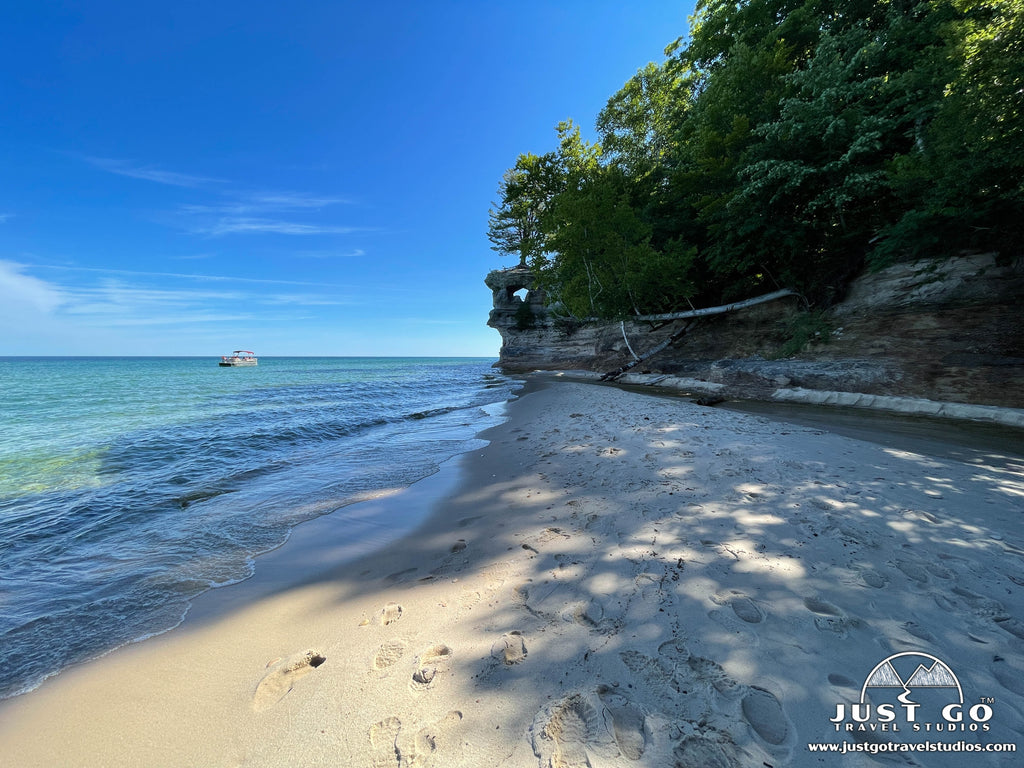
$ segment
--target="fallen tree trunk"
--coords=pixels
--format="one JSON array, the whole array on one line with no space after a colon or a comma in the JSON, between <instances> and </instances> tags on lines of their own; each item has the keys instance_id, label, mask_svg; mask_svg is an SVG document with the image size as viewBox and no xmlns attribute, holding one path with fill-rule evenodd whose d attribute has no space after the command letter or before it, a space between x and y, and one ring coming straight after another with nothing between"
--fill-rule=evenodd
<instances>
[{"instance_id":1,"label":"fallen tree trunk","mask_svg":"<svg viewBox=\"0 0 1024 768\"><path fill-rule=\"evenodd\" d=\"M736 311L789 296L800 296L797 292L790 289L783 289L772 293L729 304L680 312L655 315L637 316L630 319L636 321L653 322L683 320L696 320L700 318ZM684 336L694 323L688 323L683 328L670 336L643 355L637 356L626 339L626 343L634 360L609 373L602 375L601 381L613 380L660 352ZM623 336L625 340L625 330L623 324Z\"/></svg>"},{"instance_id":2,"label":"fallen tree trunk","mask_svg":"<svg viewBox=\"0 0 1024 768\"><path fill-rule=\"evenodd\" d=\"M730 304L672 313L652 315L635 316L629 319L636 321L649 321L653 322L697 318L725 313L743 309L789 296L800 296L797 292L790 289L783 289L778 291L738 302Z\"/></svg>"}]
</instances>

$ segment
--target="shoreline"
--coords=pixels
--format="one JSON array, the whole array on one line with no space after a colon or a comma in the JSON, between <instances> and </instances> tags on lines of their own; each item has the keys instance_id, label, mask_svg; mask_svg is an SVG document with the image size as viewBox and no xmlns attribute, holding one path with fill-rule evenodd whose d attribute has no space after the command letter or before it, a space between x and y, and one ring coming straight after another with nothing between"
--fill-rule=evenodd
<instances>
[{"instance_id":1,"label":"shoreline","mask_svg":"<svg viewBox=\"0 0 1024 768\"><path fill-rule=\"evenodd\" d=\"M757 385L717 382L702 379L664 374L627 372L615 378L612 384L632 387L639 391L649 387L654 390L692 394L715 400L728 400L738 403L773 405L799 405L857 410L869 413L891 414L900 417L921 417L964 423L991 424L1016 429L1024 429L1024 409L962 402L935 400L919 397L873 394L863 392L791 386L775 386L779 381ZM568 371L565 375L582 380L599 380L601 375L588 371Z\"/></svg>"},{"instance_id":2,"label":"shoreline","mask_svg":"<svg viewBox=\"0 0 1024 768\"><path fill-rule=\"evenodd\" d=\"M201 593L248 579L256 556L279 547L296 525L383 491L405 486L435 472L440 461L476 445L474 434L498 421L491 407L506 401L519 382L492 370L493 359L291 359L237 377L202 359L136 359L127 369L109 361L11 362L5 368L11 419L0 447L0 489L4 536L0 566L0 700L31 689L56 672L180 625L191 601Z\"/></svg>"},{"instance_id":3,"label":"shoreline","mask_svg":"<svg viewBox=\"0 0 1024 768\"><path fill-rule=\"evenodd\" d=\"M326 516L299 526L285 546L259 558L253 579L205 594L178 629L61 673L33 692L0 703L0 764L21 765L510 765L671 765L681 761L726 765L817 765L801 741L829 741L829 717L876 662L895 651L924 650L949 662L971 694L993 696L1001 706L994 741L1024 741L1024 603L1016 574L1024 557L1019 514L1024 472L1019 464L996 468L939 459L667 398L642 398L616 387L532 377L508 409L508 420L479 434L489 442L403 492L373 502L427 517L373 554L337 566L332 549L345 541Z\"/></svg>"}]
</instances>

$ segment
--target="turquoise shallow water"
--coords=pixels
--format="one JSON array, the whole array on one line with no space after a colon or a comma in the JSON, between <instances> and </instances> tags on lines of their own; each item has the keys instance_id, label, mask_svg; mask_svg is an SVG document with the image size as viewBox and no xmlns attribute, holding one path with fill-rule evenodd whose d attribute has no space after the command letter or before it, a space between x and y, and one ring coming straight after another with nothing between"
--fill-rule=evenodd
<instances>
[{"instance_id":1,"label":"turquoise shallow water","mask_svg":"<svg viewBox=\"0 0 1024 768\"><path fill-rule=\"evenodd\" d=\"M500 420L494 406L511 398L519 383L494 371L486 359L262 358L256 368L221 368L211 358L0 358L0 698L29 690L64 667L179 624L193 597L210 588L242 580L252 573L253 557L282 543L294 525L342 507L361 494L409 484L434 472L443 461L478 444L473 435Z\"/></svg>"}]
</instances>

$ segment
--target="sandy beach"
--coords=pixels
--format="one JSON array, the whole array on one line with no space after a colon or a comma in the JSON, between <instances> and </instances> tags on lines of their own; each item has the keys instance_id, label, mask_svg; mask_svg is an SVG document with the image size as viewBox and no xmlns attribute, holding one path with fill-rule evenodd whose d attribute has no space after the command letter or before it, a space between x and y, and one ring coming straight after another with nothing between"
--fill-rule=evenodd
<instances>
[{"instance_id":1,"label":"sandy beach","mask_svg":"<svg viewBox=\"0 0 1024 768\"><path fill-rule=\"evenodd\" d=\"M255 578L201 596L181 628L61 673L28 695L0 703L0 766L150 766L558 767L1008 766L1024 764L1024 461L998 455L940 458L689 402L537 376L509 409L509 421L481 435L490 442L405 491L369 503L427 520L408 535L400 522L379 531L381 550L353 560L346 554L346 534L329 515L299 527L286 545L257 562ZM891 661L901 684L864 688L873 672ZM941 661L913 686L903 664ZM958 752L917 751L928 741L961 742ZM846 744L847 754L811 752L808 744ZM975 750L1015 744L1019 754Z\"/></svg>"}]
</instances>

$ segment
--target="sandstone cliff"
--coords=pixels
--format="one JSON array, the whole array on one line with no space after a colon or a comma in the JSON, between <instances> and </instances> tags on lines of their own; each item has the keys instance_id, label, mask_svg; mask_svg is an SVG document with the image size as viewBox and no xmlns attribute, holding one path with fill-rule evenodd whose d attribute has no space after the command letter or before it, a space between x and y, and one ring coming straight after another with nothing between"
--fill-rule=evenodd
<instances>
[{"instance_id":1,"label":"sandstone cliff","mask_svg":"<svg viewBox=\"0 0 1024 768\"><path fill-rule=\"evenodd\" d=\"M990 254L933 261L903 263L859 278L851 285L845 300L825 313L806 313L799 297L790 297L744 310L696 321L684 337L637 368L647 374L646 381L662 376L693 383L693 389L723 396L770 399L776 392L798 389L1018 408L1024 408L1024 263L1000 267ZM486 283L494 295L489 322L502 336L499 366L511 371L560 370L612 371L681 330L684 320L657 325L644 322L574 323L552 314L528 269L515 268L488 273Z\"/></svg>"}]
</instances>

